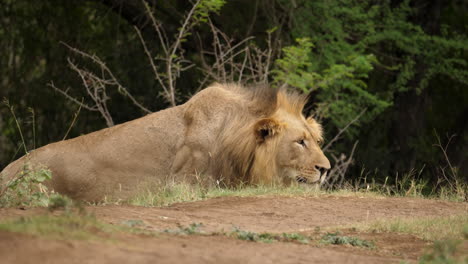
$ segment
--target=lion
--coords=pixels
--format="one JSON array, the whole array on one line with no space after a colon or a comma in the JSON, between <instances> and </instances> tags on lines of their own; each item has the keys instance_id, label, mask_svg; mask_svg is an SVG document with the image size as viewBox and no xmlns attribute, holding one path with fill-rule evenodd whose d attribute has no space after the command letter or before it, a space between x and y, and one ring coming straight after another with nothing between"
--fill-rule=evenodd
<instances>
[{"instance_id":1,"label":"lion","mask_svg":"<svg viewBox=\"0 0 468 264\"><path fill-rule=\"evenodd\" d=\"M11 179L20 172L25 164L32 167L47 167L52 173L53 177L47 185L55 191L75 199L90 201L99 201L107 197L126 199L134 195L139 185L169 178L178 181L196 182L200 175L204 175L208 182L220 184L228 187L246 184L290 184L294 182L302 184L319 184L323 182L330 167L330 163L320 148L322 137L322 128L312 117L305 118L302 112L307 98L294 92L264 86L247 88L236 84L220 84L216 83L198 92L184 104L154 113L141 118L75 138L46 145L33 151L7 166L1 173L4 178Z\"/></svg>"}]
</instances>

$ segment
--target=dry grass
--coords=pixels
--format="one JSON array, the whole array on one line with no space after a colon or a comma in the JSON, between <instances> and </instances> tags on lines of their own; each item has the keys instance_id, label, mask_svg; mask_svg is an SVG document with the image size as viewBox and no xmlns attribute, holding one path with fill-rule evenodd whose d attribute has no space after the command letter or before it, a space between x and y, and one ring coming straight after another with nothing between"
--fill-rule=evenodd
<instances>
[{"instance_id":1,"label":"dry grass","mask_svg":"<svg viewBox=\"0 0 468 264\"><path fill-rule=\"evenodd\" d=\"M284 186L248 186L236 188L229 188L211 187L207 188L199 185L193 185L186 183L172 183L170 184L154 185L150 187L146 187L136 195L124 203L140 206L166 206L174 203L196 201L202 200L210 198L232 196L242 197L253 196L279 195L280 196L318 196L328 193L313 186L294 185L286 187Z\"/></svg>"},{"instance_id":2,"label":"dry grass","mask_svg":"<svg viewBox=\"0 0 468 264\"><path fill-rule=\"evenodd\" d=\"M361 231L370 232L387 232L402 233L414 235L422 239L430 241L453 239L464 239L468 237L468 213L463 213L465 214L442 217L412 218L403 218L380 220L365 224L359 225L354 227Z\"/></svg>"}]
</instances>

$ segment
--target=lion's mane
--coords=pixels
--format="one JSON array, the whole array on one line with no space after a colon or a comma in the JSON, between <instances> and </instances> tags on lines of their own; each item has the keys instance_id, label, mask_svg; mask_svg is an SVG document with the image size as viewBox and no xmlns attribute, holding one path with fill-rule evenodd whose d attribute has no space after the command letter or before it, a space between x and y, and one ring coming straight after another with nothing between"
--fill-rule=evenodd
<instances>
[{"instance_id":1,"label":"lion's mane","mask_svg":"<svg viewBox=\"0 0 468 264\"><path fill-rule=\"evenodd\" d=\"M243 110L236 109L227 115L222 129L217 138L212 163L211 174L216 176L219 181L224 183L229 186L247 184L271 184L280 183L281 179L279 175L277 163L275 159L279 150L278 145L280 137L273 137L268 144L258 144L258 140L253 132L260 130L258 120L267 119L272 116L280 110L284 110L295 118L301 118L303 108L306 102L306 96L290 91L263 86L252 87L247 89L241 86L231 85L222 87L225 89L241 96L239 103ZM280 126L273 129L273 133L282 133L284 132Z\"/></svg>"}]
</instances>

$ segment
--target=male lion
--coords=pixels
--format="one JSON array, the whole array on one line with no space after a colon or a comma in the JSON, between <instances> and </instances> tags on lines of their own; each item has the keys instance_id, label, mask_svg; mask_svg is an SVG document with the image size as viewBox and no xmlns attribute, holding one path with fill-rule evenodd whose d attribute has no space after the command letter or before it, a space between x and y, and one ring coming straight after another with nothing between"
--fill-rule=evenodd
<instances>
[{"instance_id":1,"label":"male lion","mask_svg":"<svg viewBox=\"0 0 468 264\"><path fill-rule=\"evenodd\" d=\"M132 195L140 184L169 178L179 181L187 180L193 183L200 175L226 186L233 186L241 184L288 184L295 182L315 184L323 181L330 164L318 145L322 138L321 126L312 118L307 119L301 114L306 98L298 94L266 87L246 88L232 84L215 84L198 93L185 104L171 108L122 124L72 139L51 144L35 150L6 167L2 173L9 180L20 172L25 164L33 168L48 167L54 175L47 187L76 199L91 201L98 201L107 196L124 199Z\"/></svg>"}]
</instances>

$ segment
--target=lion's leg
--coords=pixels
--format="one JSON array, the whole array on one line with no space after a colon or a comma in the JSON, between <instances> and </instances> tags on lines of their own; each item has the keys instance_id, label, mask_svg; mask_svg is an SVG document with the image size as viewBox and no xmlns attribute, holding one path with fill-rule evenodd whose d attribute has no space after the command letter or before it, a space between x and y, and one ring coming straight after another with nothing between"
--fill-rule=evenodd
<instances>
[{"instance_id":1,"label":"lion's leg","mask_svg":"<svg viewBox=\"0 0 468 264\"><path fill-rule=\"evenodd\" d=\"M171 174L184 175L192 175L204 173L207 169L209 165L210 159L209 153L201 148L201 146L193 146L183 145L176 154L171 169Z\"/></svg>"}]
</instances>

